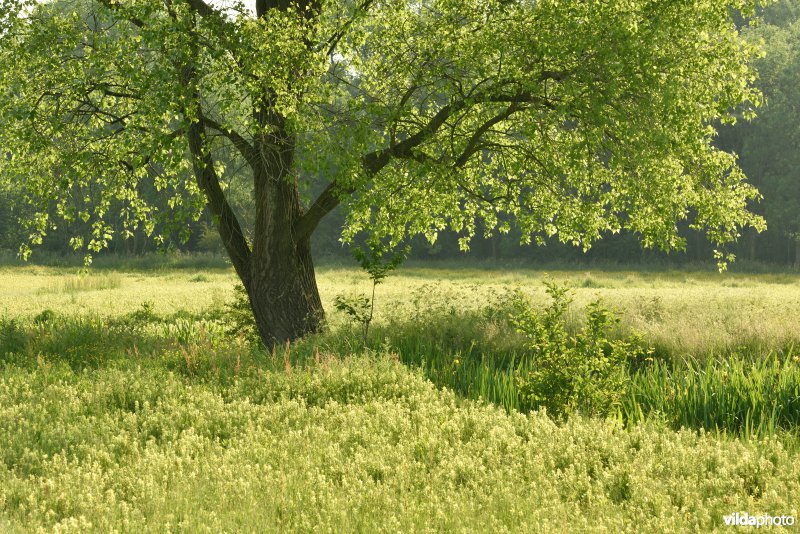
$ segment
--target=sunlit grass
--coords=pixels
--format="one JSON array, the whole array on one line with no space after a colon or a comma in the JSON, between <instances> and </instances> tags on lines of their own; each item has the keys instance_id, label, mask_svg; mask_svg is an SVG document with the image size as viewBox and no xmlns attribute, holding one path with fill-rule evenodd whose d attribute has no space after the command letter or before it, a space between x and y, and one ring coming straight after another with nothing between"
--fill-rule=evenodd
<instances>
[{"instance_id":1,"label":"sunlit grass","mask_svg":"<svg viewBox=\"0 0 800 534\"><path fill-rule=\"evenodd\" d=\"M790 344L798 339L794 303L800 296L800 285L794 276L662 273L405 268L378 288L377 316L365 348L358 326L330 306L335 295L368 290L368 279L356 269L322 268L318 279L329 314L328 330L268 353L229 333L223 302L232 299L235 277L227 270L97 270L81 276L73 269L26 267L0 271L0 531L257 531L262 532L425 531L557 532L562 531L709 531L723 527L722 516L738 510L798 515L800 362ZM541 412L523 413L516 376L534 367L523 337L507 321L509 291L521 290L537 305L545 304L544 278L573 286L575 301L566 318L571 331L578 331L587 303L599 296L623 314L618 337L638 329L657 350L647 359L630 362L628 394L605 417L553 419Z\"/></svg>"},{"instance_id":2,"label":"sunlit grass","mask_svg":"<svg viewBox=\"0 0 800 534\"><path fill-rule=\"evenodd\" d=\"M405 266L378 288L375 325L388 324L393 318L414 314L414 299L445 298L461 311L478 310L490 297L518 288L540 303L546 300L542 279L559 281L574 287L575 313L597 297L621 313L623 329L642 333L649 342L665 353L701 355L708 352L730 350L745 346L765 351L778 350L800 339L800 276L789 274L747 274L707 272L554 271L483 269L468 267L461 269ZM7 268L0 268L0 315L33 317L45 309L71 314L119 315L150 301L157 313L166 314L179 310L198 312L221 304L229 296L237 280L230 270L216 270L118 271L108 274L94 273L84 279L112 277L118 285L98 291L52 291L78 280L77 269L38 267ZM318 281L323 301L332 321L336 322L333 301L336 295L369 290L369 279L357 268L329 267L318 268Z\"/></svg>"},{"instance_id":3,"label":"sunlit grass","mask_svg":"<svg viewBox=\"0 0 800 534\"><path fill-rule=\"evenodd\" d=\"M37 293L39 295L51 293L59 294L62 293L72 293L82 291L97 291L121 288L122 280L120 275L116 273L99 273L97 274L80 274L72 276L65 276L59 277L52 283L48 285L40 287Z\"/></svg>"},{"instance_id":4,"label":"sunlit grass","mask_svg":"<svg viewBox=\"0 0 800 534\"><path fill-rule=\"evenodd\" d=\"M438 390L386 352L353 358L323 354L301 366L270 358L244 359L238 367L231 353L191 352L160 351L157 365L143 354L116 358L113 365L73 369L58 358L6 366L0 376L0 509L11 531L120 531L403 532L479 531L484 532L547 532L632 529L638 531L709 531L723 526L722 516L738 509L794 514L800 494L800 463L778 440L742 441L689 431L674 432L654 423L625 429L612 422L578 417L557 425L544 414L510 414L494 406L462 400L449 391ZM227 361L229 374L217 374Z\"/></svg>"}]
</instances>

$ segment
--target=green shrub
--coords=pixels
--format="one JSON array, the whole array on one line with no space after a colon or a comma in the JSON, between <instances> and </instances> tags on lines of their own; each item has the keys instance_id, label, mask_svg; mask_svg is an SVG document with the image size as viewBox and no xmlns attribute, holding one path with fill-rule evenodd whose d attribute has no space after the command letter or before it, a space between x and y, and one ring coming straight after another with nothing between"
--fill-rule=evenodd
<instances>
[{"instance_id":1,"label":"green shrub","mask_svg":"<svg viewBox=\"0 0 800 534\"><path fill-rule=\"evenodd\" d=\"M222 319L225 325L225 333L236 338L242 338L246 341L257 346L261 342L260 337L253 313L248 294L243 284L237 283L234 287L234 293L232 301L227 302L224 307L225 309Z\"/></svg>"},{"instance_id":2,"label":"green shrub","mask_svg":"<svg viewBox=\"0 0 800 534\"><path fill-rule=\"evenodd\" d=\"M143 301L139 308L133 311L116 318L112 318L108 320L109 327L120 329L127 333L142 334L149 325L160 321L161 319L153 310L154 306L151 301Z\"/></svg>"},{"instance_id":3,"label":"green shrub","mask_svg":"<svg viewBox=\"0 0 800 534\"><path fill-rule=\"evenodd\" d=\"M367 345L370 326L374 316L376 287L384 281L391 271L395 270L407 257L410 252L410 246L398 251L392 251L390 247L377 243L370 243L366 251L360 248L355 248L353 252L362 270L368 274L372 284L372 291L371 296L361 295L346 296L337 294L334 301L336 309L348 315L351 320L361 325L364 345Z\"/></svg>"},{"instance_id":4,"label":"green shrub","mask_svg":"<svg viewBox=\"0 0 800 534\"><path fill-rule=\"evenodd\" d=\"M368 296L361 294L357 294L347 295L341 294L334 297L334 307L339 311L347 315L352 322L361 326L364 343L366 343L366 339L372 319L374 307L373 300Z\"/></svg>"},{"instance_id":5,"label":"green shrub","mask_svg":"<svg viewBox=\"0 0 800 534\"><path fill-rule=\"evenodd\" d=\"M49 309L46 309L41 312L35 316L33 320L34 324L44 324L53 321L56 317L56 313Z\"/></svg>"},{"instance_id":6,"label":"green shrub","mask_svg":"<svg viewBox=\"0 0 800 534\"><path fill-rule=\"evenodd\" d=\"M0 357L4 358L16 354L20 354L24 352L28 343L28 337L25 333L17 320L13 319L0 319Z\"/></svg>"},{"instance_id":7,"label":"green shrub","mask_svg":"<svg viewBox=\"0 0 800 534\"><path fill-rule=\"evenodd\" d=\"M566 289L553 283L546 283L551 303L542 310L534 310L527 299L519 293L513 298L513 314L511 319L517 330L525 335L529 361L525 370L517 372L516 379L521 408L526 410L544 407L553 416L562 416L574 412L606 415L613 412L626 392L629 361L644 352L639 338L612 339L611 330L620 320L597 301L589 305L584 328L573 336L567 330L565 315L571 302Z\"/></svg>"}]
</instances>

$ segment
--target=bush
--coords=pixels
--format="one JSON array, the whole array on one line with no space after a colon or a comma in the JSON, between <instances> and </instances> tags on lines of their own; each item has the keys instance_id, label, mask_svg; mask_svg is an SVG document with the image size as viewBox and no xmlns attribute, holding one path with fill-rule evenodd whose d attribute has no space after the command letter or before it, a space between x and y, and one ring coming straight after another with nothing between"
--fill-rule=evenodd
<instances>
[{"instance_id":1,"label":"bush","mask_svg":"<svg viewBox=\"0 0 800 534\"><path fill-rule=\"evenodd\" d=\"M619 319L598 301L589 304L585 327L574 336L567 331L565 314L571 302L566 289L553 283L546 283L548 294L553 301L542 311L533 310L527 299L519 292L513 297L511 322L526 337L529 365L516 373L521 409L528 410L543 407L553 416L562 416L575 412L604 415L612 413L626 392L629 362L647 352L638 336L627 339L611 339L611 329L619 323Z\"/></svg>"},{"instance_id":2,"label":"bush","mask_svg":"<svg viewBox=\"0 0 800 534\"><path fill-rule=\"evenodd\" d=\"M11 319L0 319L0 356L4 359L9 356L16 354L20 354L24 352L28 343L28 338L17 320Z\"/></svg>"},{"instance_id":3,"label":"bush","mask_svg":"<svg viewBox=\"0 0 800 534\"><path fill-rule=\"evenodd\" d=\"M243 284L239 283L234 286L234 293L233 300L225 304L225 312L222 319L225 323L225 333L236 338L242 338L250 344L257 345L261 342L260 337L253 314L248 294Z\"/></svg>"}]
</instances>

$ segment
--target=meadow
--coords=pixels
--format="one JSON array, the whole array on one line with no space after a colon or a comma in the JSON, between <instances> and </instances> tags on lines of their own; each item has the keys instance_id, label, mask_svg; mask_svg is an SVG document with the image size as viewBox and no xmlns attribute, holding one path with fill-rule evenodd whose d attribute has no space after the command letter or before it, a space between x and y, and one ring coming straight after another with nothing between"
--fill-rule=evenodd
<instances>
[{"instance_id":1,"label":"meadow","mask_svg":"<svg viewBox=\"0 0 800 534\"><path fill-rule=\"evenodd\" d=\"M368 277L355 267L320 266L317 279L329 317L326 331L270 353L256 346L235 311L235 277L225 265L189 263L107 264L82 274L74 267L0 266L0 530L5 531L375 531L709 531L724 528L723 515L738 512L799 515L800 485L800 335L800 276L792 273L723 273L696 270L644 271L408 264L378 285L374 318L365 341L361 324L335 308L335 299L372 291Z\"/></svg>"},{"instance_id":2,"label":"meadow","mask_svg":"<svg viewBox=\"0 0 800 534\"><path fill-rule=\"evenodd\" d=\"M598 297L621 314L622 327L642 333L651 343L669 353L699 355L745 347L767 351L786 348L800 338L800 275L789 273L719 273L715 271L655 271L567 269L539 270L516 267L441 267L423 266L405 266L379 287L376 301L375 324L388 324L420 310L445 307L468 315L509 290L519 289L541 304L547 300L543 280L559 281L573 290L576 311ZM96 268L83 277L75 267L0 267L0 315L7 317L32 317L46 309L65 314L115 316L129 312L147 301L156 313L166 314L181 310L196 314L229 301L236 276L226 268L218 266L197 270L191 263L178 267L151 265L143 269L133 263L134 270L120 271L115 268ZM334 296L369 292L371 282L364 273L355 267L323 266L318 269L318 283L325 308L332 312Z\"/></svg>"}]
</instances>

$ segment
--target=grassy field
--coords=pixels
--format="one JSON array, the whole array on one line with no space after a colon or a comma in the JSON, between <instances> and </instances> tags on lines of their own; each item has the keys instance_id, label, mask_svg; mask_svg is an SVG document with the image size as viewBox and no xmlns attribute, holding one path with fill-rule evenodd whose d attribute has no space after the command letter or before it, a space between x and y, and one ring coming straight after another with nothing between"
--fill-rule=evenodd
<instances>
[{"instance_id":1,"label":"grassy field","mask_svg":"<svg viewBox=\"0 0 800 534\"><path fill-rule=\"evenodd\" d=\"M375 323L379 325L418 312L420 308L449 307L461 313L480 310L488 302L514 289L525 292L538 302L546 301L544 280L558 281L573 288L576 311L598 297L621 314L623 328L640 332L652 344L671 354L696 356L743 347L767 351L785 348L800 339L800 274L752 274L672 271L639 273L632 271L551 271L461 268L404 267L378 288ZM196 313L220 305L229 299L236 277L226 269L187 269L124 271L100 269L82 277L75 268L23 267L0 268L0 315L8 317L33 316L46 309L59 313L113 316L124 314L146 302L152 303L156 313L165 314L180 310ZM318 283L326 309L331 312L335 295L369 291L369 279L358 268L321 268L318 274Z\"/></svg>"},{"instance_id":2,"label":"grassy field","mask_svg":"<svg viewBox=\"0 0 800 534\"><path fill-rule=\"evenodd\" d=\"M790 274L721 274L712 272L552 271L405 266L377 289L376 318L365 347L358 325L333 307L335 296L369 292L368 278L355 268L321 267L318 281L329 317L328 331L268 354L232 332L225 306L233 297L234 276L224 268L193 269L190 265L160 269L97 269L84 276L67 267L0 267L0 531L298 531L456 531L473 532L710 531L725 528L723 516L735 512L797 516L800 491L800 359L792 346L800 340L800 277ZM560 358L563 352L577 357L559 361L580 376L583 356L600 356L594 382L568 382L570 399L602 401L575 404L583 409L538 411L537 373L546 358ZM573 300L562 317L566 341L546 343L529 335L515 313L529 313L529 327L554 308L543 280L570 287ZM600 345L586 343L592 301L598 298L619 312L619 325L611 321ZM637 356L612 364L614 344ZM642 334L638 344L628 344L634 331Z\"/></svg>"}]
</instances>

